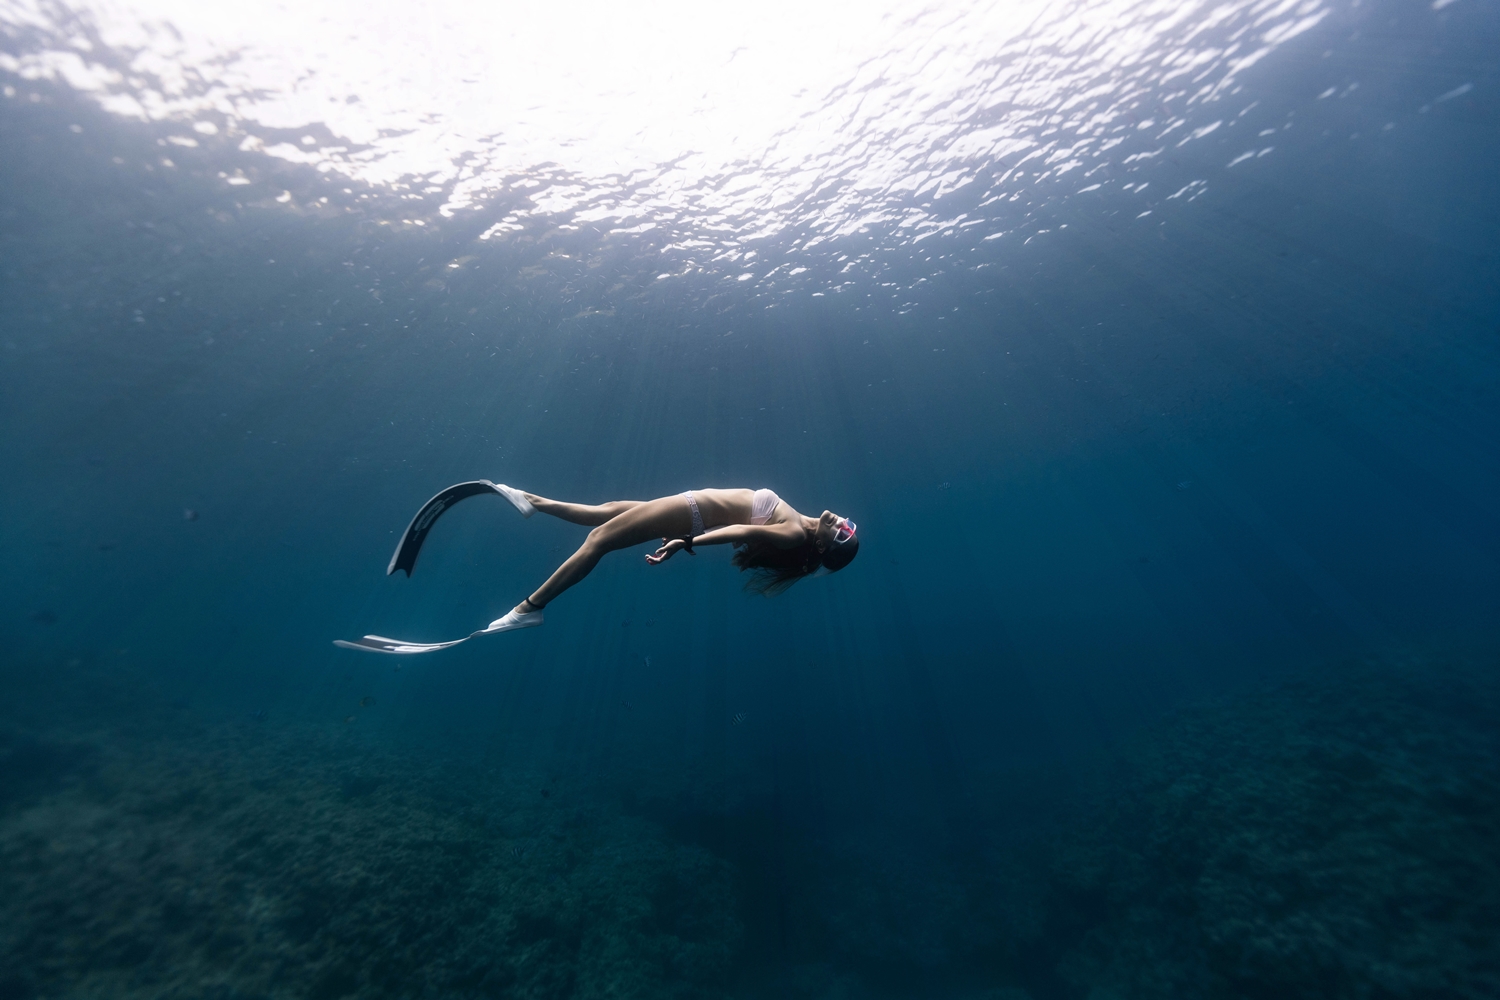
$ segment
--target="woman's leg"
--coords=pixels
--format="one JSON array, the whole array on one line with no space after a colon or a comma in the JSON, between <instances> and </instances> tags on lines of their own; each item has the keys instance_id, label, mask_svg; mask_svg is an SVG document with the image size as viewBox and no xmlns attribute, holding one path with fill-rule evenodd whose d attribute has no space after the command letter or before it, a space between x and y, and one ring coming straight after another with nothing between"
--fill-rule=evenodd
<instances>
[{"instance_id":1,"label":"woman's leg","mask_svg":"<svg viewBox=\"0 0 1500 1000\"><path fill-rule=\"evenodd\" d=\"M668 536L679 536L691 530L691 517L685 499L679 495L650 501L616 501L630 506L601 523L591 531L583 544L545 582L514 610L524 615L544 606L589 574L606 553ZM596 508L559 504L577 511L600 510L614 505L608 504ZM545 510L537 501L528 494L528 499L540 509Z\"/></svg>"},{"instance_id":2,"label":"woman's leg","mask_svg":"<svg viewBox=\"0 0 1500 1000\"><path fill-rule=\"evenodd\" d=\"M599 505L574 504L550 499L529 493L524 493L525 498L539 511L576 524L591 526L601 525L619 515L645 502L629 500L615 501Z\"/></svg>"}]
</instances>

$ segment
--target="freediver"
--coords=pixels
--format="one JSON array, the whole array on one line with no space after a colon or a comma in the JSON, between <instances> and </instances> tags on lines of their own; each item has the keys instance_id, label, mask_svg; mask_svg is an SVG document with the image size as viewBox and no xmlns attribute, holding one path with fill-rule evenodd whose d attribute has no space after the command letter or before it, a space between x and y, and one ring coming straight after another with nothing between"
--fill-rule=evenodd
<instances>
[{"instance_id":1,"label":"freediver","mask_svg":"<svg viewBox=\"0 0 1500 1000\"><path fill-rule=\"evenodd\" d=\"M660 565L682 550L695 555L695 545L733 544L736 548L732 564L754 574L746 588L766 595L779 594L803 578L837 572L857 556L859 541L855 522L826 510L816 519L800 513L770 489L703 489L650 500L619 500L597 505L567 503L483 480L451 486L426 503L406 530L387 571L403 569L410 575L423 540L440 514L461 498L491 491L504 497L528 519L538 511L592 529L581 546L538 587L508 613L469 637L542 625L544 607L589 574L604 555L660 538L662 544L645 557L649 565ZM337 641L343 647L390 653L419 653L452 646L467 639L431 644L410 643L369 635L355 642Z\"/></svg>"}]
</instances>

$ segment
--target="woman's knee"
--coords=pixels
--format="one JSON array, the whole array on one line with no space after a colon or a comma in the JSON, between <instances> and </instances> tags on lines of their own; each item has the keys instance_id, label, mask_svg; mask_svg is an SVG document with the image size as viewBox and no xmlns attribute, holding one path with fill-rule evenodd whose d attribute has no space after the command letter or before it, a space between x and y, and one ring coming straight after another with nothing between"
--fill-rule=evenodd
<instances>
[{"instance_id":1,"label":"woman's knee","mask_svg":"<svg viewBox=\"0 0 1500 1000\"><path fill-rule=\"evenodd\" d=\"M596 562L611 549L608 540L609 534L605 529L605 525L600 525L590 530L584 541L575 553L576 557L587 561L591 563Z\"/></svg>"},{"instance_id":2,"label":"woman's knee","mask_svg":"<svg viewBox=\"0 0 1500 1000\"><path fill-rule=\"evenodd\" d=\"M639 505L640 501L618 500L605 503L600 508L606 516L606 519L611 519L629 511Z\"/></svg>"},{"instance_id":3,"label":"woman's knee","mask_svg":"<svg viewBox=\"0 0 1500 1000\"><path fill-rule=\"evenodd\" d=\"M617 521L612 520L590 530L579 551L597 560L607 553L629 547L633 542L633 533L625 526L620 525Z\"/></svg>"}]
</instances>

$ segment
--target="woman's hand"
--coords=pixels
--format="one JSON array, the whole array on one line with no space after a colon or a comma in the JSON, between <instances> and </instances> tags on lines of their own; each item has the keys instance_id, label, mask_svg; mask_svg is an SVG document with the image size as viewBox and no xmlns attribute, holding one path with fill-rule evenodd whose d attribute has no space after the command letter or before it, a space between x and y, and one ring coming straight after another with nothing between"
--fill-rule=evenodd
<instances>
[{"instance_id":1,"label":"woman's hand","mask_svg":"<svg viewBox=\"0 0 1500 1000\"><path fill-rule=\"evenodd\" d=\"M678 551L685 547L685 542L680 538L663 538L663 544L653 554L649 554L645 557L647 562L652 565L656 565L665 561Z\"/></svg>"}]
</instances>

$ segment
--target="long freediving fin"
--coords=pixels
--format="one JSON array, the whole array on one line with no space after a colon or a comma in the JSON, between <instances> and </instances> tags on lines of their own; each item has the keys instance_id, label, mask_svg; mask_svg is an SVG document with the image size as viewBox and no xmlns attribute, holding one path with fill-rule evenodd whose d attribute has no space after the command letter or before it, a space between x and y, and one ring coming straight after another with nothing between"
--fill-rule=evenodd
<instances>
[{"instance_id":1,"label":"long freediving fin","mask_svg":"<svg viewBox=\"0 0 1500 1000\"><path fill-rule=\"evenodd\" d=\"M494 493L502 495L494 483L487 480L479 480L456 484L448 487L427 501L417 513L404 533L389 563L387 574L391 575L399 569L405 571L410 577L418 554L428 532L441 514L462 499L485 493Z\"/></svg>"},{"instance_id":2,"label":"long freediving fin","mask_svg":"<svg viewBox=\"0 0 1500 1000\"><path fill-rule=\"evenodd\" d=\"M335 640L334 644L339 647L370 652L397 654L410 654L430 652L456 645L472 637L447 642L426 644L414 643L372 635L367 635L355 641Z\"/></svg>"},{"instance_id":3,"label":"long freediving fin","mask_svg":"<svg viewBox=\"0 0 1500 1000\"><path fill-rule=\"evenodd\" d=\"M373 635L367 635L355 641L335 640L334 644L339 647L363 651L392 654L413 654L430 652L455 646L477 636L543 625L543 612L539 610L528 614L519 614L512 610L483 629L461 639L437 643L414 643Z\"/></svg>"}]
</instances>

